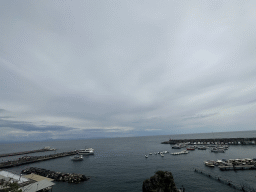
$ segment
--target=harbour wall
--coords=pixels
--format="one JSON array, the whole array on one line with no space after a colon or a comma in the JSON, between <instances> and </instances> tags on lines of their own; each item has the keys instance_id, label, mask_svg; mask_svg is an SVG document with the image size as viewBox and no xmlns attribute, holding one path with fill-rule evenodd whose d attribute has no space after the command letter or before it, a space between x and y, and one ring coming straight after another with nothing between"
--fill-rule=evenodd
<instances>
[{"instance_id":1,"label":"harbour wall","mask_svg":"<svg viewBox=\"0 0 256 192\"><path fill-rule=\"evenodd\" d=\"M13 156L21 155L33 153L42 152L52 151L53 149L48 148L45 148L37 150L26 151L20 152L10 153L4 154L0 154L0 157L4 157Z\"/></svg>"},{"instance_id":2,"label":"harbour wall","mask_svg":"<svg viewBox=\"0 0 256 192\"><path fill-rule=\"evenodd\" d=\"M71 151L67 152L53 154L49 155L41 156L24 156L16 160L10 161L5 161L0 163L0 169L13 167L22 165L27 164L43 161L59 158L73 155L77 154L77 153L76 149L75 151Z\"/></svg>"},{"instance_id":3,"label":"harbour wall","mask_svg":"<svg viewBox=\"0 0 256 192\"><path fill-rule=\"evenodd\" d=\"M171 139L168 141L161 142L161 144L173 144L184 143L197 144L201 144L205 145L210 144L220 144L237 145L255 145L256 143L256 138L216 138L212 139Z\"/></svg>"}]
</instances>

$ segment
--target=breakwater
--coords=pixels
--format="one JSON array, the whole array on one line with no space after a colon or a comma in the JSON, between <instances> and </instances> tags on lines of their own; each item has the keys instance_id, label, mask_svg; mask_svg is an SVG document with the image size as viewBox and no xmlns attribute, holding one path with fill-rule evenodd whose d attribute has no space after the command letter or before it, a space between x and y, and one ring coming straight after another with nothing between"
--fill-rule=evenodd
<instances>
[{"instance_id":1,"label":"breakwater","mask_svg":"<svg viewBox=\"0 0 256 192\"><path fill-rule=\"evenodd\" d=\"M0 163L0 169L13 167L22 165L27 164L43 161L59 158L73 155L77 154L77 150L73 151L58 153L49 155L41 156L24 156L16 160L9 161L5 161Z\"/></svg>"},{"instance_id":2,"label":"breakwater","mask_svg":"<svg viewBox=\"0 0 256 192\"><path fill-rule=\"evenodd\" d=\"M180 143L197 144L201 144L205 145L210 144L220 144L237 145L255 145L256 143L256 138L213 138L215 139L211 138L213 139L171 139L168 141L161 142L161 144L176 144Z\"/></svg>"},{"instance_id":3,"label":"breakwater","mask_svg":"<svg viewBox=\"0 0 256 192\"><path fill-rule=\"evenodd\" d=\"M79 183L83 181L87 181L89 178L82 174L68 173L55 172L53 171L48 170L41 168L31 167L26 169L25 169L21 171L21 174L36 174L45 177L50 178L55 180L53 181L59 181L71 183Z\"/></svg>"},{"instance_id":4,"label":"breakwater","mask_svg":"<svg viewBox=\"0 0 256 192\"><path fill-rule=\"evenodd\" d=\"M45 148L37 150L25 151L21 152L9 153L4 154L0 154L0 157L4 157L13 156L21 155L40 152L52 151L56 149L52 149L49 147L45 147Z\"/></svg>"}]
</instances>

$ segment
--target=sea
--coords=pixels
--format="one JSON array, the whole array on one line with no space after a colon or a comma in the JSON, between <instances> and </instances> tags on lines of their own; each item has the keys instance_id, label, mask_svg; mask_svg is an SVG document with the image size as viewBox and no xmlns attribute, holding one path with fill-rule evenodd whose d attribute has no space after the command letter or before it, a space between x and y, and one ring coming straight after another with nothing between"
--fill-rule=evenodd
<instances>
[{"instance_id":1,"label":"sea","mask_svg":"<svg viewBox=\"0 0 256 192\"><path fill-rule=\"evenodd\" d=\"M89 180L78 184L74 184L62 182L55 182L52 192L141 192L143 181L154 175L157 170L169 171L173 174L175 185L179 188L184 187L186 192L231 192L238 191L205 175L195 172L194 169L199 169L218 176L221 178L229 180L236 184L250 187L256 189L256 170L226 171L220 171L218 167L212 168L204 166L204 161L209 160L227 159L248 158L256 158L256 145L231 145L225 153L213 153L209 150L196 150L184 155L171 155L170 153L181 151L181 149L172 149L172 145L160 143L169 139L216 138L252 137L256 137L256 131L245 131L241 132L231 132L211 133L191 134L131 137L92 139L44 141L36 142L6 143L0 144L0 154L40 149L46 146L58 149L55 151L27 154L29 156L38 156L88 148L94 148L95 155L85 156L83 161L72 161L70 157L66 157L5 169L8 171L14 172L19 174L23 169L30 167L37 167L47 169L52 171L70 173L79 173L89 177ZM2 157L0 161L13 160L22 156ZM162 157L153 153L163 151L169 152ZM145 155L150 153L154 154L145 159Z\"/></svg>"}]
</instances>

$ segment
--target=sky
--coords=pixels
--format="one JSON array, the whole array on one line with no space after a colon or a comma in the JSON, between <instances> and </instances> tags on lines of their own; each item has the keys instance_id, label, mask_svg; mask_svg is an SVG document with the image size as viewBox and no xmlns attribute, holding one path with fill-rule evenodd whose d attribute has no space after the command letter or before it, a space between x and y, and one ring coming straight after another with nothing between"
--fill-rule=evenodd
<instances>
[{"instance_id":1,"label":"sky","mask_svg":"<svg viewBox=\"0 0 256 192\"><path fill-rule=\"evenodd\" d=\"M73 139L103 137L123 137L236 131L255 130L256 104L256 0L215 0L211 1L191 0L149 0L145 1L125 0L72 0L68 1L34 0L16 1L2 0L0 6L0 141L21 141L55 139Z\"/></svg>"}]
</instances>

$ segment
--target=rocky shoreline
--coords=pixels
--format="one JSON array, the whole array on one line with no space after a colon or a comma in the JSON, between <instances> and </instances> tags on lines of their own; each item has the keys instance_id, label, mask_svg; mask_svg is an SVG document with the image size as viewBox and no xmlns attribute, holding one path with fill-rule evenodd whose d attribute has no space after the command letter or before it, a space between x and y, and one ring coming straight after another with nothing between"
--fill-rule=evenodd
<instances>
[{"instance_id":1,"label":"rocky shoreline","mask_svg":"<svg viewBox=\"0 0 256 192\"><path fill-rule=\"evenodd\" d=\"M86 175L71 173L66 173L56 172L44 169L42 168L30 167L21 171L21 174L32 174L32 173L49 178L54 179L54 181L59 181L71 183L79 183L85 181L86 181L90 178L85 176Z\"/></svg>"},{"instance_id":2,"label":"rocky shoreline","mask_svg":"<svg viewBox=\"0 0 256 192\"><path fill-rule=\"evenodd\" d=\"M171 172L165 171L157 171L154 176L151 177L143 182L142 191L145 192L185 192L185 189L182 187L181 189L177 189Z\"/></svg>"}]
</instances>

